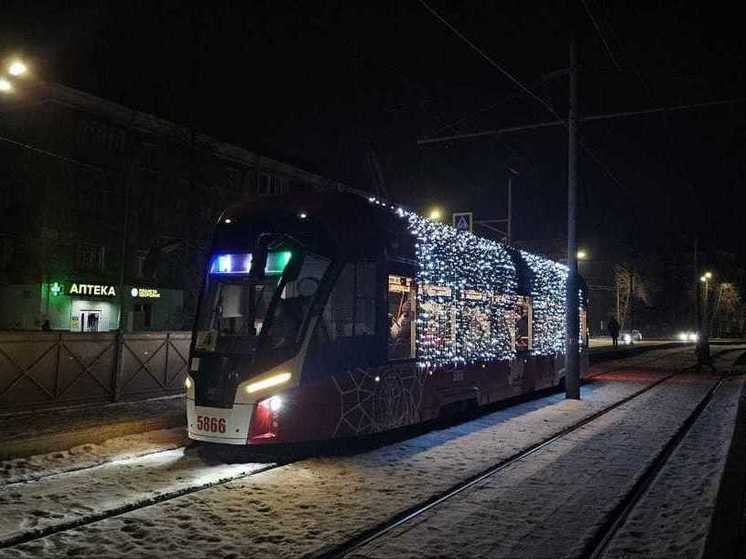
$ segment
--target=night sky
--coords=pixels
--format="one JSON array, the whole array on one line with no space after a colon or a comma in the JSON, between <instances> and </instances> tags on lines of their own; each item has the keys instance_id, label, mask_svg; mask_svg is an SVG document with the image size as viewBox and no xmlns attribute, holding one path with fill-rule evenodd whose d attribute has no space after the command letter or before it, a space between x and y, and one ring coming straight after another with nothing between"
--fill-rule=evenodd
<instances>
[{"instance_id":1,"label":"night sky","mask_svg":"<svg viewBox=\"0 0 746 559\"><path fill-rule=\"evenodd\" d=\"M475 210L481 219L503 215L508 166L521 169L514 191L517 239L561 238L565 233L567 134L559 128L420 147L417 138L553 120L553 116L470 49L416 0L256 2L74 2L6 1L0 26L0 54L20 53L30 58L38 75L199 129L211 135L368 190L373 182L370 154L375 152L392 199L421 209L434 202L452 211ZM581 0L563 2L455 1L427 0L430 5L506 69L566 115L567 79L559 70L567 67L568 38L573 31L580 41L582 112L593 114L743 97L746 90L745 49L741 18L735 5L695 2L585 1L612 52L609 57ZM638 247L690 246L693 232L699 229L706 250L717 248L745 253L742 191L746 178L744 104L587 124L582 139L590 152L581 153L580 237L610 236Z\"/></svg>"}]
</instances>

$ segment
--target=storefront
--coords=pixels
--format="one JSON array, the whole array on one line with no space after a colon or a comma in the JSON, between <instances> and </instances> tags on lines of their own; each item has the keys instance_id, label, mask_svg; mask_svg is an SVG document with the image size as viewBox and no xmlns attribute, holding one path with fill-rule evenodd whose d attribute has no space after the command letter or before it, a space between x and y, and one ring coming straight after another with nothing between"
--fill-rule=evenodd
<instances>
[{"instance_id":1,"label":"storefront","mask_svg":"<svg viewBox=\"0 0 746 559\"><path fill-rule=\"evenodd\" d=\"M183 292L179 290L140 286L125 286L123 294L119 293L118 286L106 283L94 283L74 280L66 281L60 280L42 284L12 285L0 288L0 329L36 330L40 329L61 330L76 332L104 332L118 329L121 315L120 306L125 305L126 331L151 331L182 329L185 321L183 314Z\"/></svg>"}]
</instances>

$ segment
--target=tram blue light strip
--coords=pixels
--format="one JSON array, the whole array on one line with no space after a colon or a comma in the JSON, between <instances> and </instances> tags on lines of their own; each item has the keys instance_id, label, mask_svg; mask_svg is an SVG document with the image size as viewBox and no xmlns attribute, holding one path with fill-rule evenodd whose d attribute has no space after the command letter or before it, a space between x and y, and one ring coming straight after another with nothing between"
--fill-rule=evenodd
<instances>
[{"instance_id":1,"label":"tram blue light strip","mask_svg":"<svg viewBox=\"0 0 746 559\"><path fill-rule=\"evenodd\" d=\"M220 275L241 274L247 274L251 271L252 257L252 253L228 253L226 254L217 254L213 256L210 268L210 274ZM281 274L285 269L292 257L292 251L278 251L268 253L265 268L265 274Z\"/></svg>"}]
</instances>

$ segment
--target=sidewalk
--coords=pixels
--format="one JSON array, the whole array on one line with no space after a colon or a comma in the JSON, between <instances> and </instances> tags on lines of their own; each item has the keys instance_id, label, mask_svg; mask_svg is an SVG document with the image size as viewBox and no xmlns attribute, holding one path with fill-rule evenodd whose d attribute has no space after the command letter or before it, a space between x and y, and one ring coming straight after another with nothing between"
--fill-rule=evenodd
<instances>
[{"instance_id":1,"label":"sidewalk","mask_svg":"<svg viewBox=\"0 0 746 559\"><path fill-rule=\"evenodd\" d=\"M134 402L126 402L97 406L74 407L34 412L0 415L0 461L68 449L78 445L99 443L112 438L150 431L179 427L185 424L184 396L172 396Z\"/></svg>"}]
</instances>

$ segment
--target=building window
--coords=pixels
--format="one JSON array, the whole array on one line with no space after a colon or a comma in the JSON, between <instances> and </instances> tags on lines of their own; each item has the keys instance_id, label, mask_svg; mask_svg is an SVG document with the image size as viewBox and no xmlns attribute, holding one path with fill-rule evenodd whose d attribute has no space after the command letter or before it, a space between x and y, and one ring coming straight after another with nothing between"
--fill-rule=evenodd
<instances>
[{"instance_id":1,"label":"building window","mask_svg":"<svg viewBox=\"0 0 746 559\"><path fill-rule=\"evenodd\" d=\"M267 173L260 173L259 177L259 181L257 189L257 195L262 196L277 195L287 193L289 189L289 182L287 178L275 176Z\"/></svg>"},{"instance_id":2,"label":"building window","mask_svg":"<svg viewBox=\"0 0 746 559\"><path fill-rule=\"evenodd\" d=\"M76 270L90 272L102 272L104 267L104 254L105 250L103 246L85 243L81 243L77 245L75 262Z\"/></svg>"},{"instance_id":3,"label":"building window","mask_svg":"<svg viewBox=\"0 0 746 559\"><path fill-rule=\"evenodd\" d=\"M14 250L13 241L10 237L2 236L0 239L0 269L6 269L10 268Z\"/></svg>"}]
</instances>

